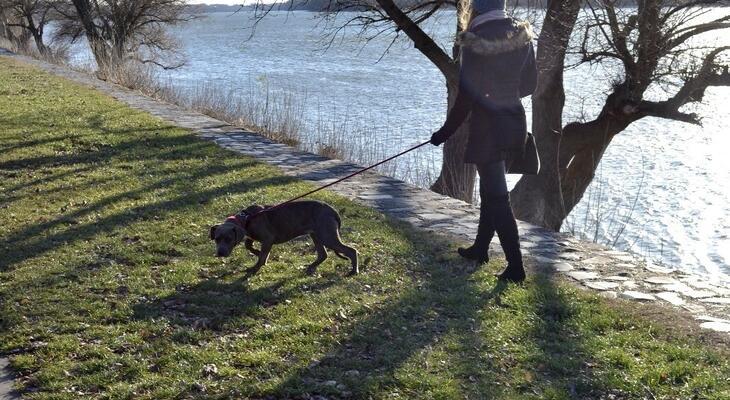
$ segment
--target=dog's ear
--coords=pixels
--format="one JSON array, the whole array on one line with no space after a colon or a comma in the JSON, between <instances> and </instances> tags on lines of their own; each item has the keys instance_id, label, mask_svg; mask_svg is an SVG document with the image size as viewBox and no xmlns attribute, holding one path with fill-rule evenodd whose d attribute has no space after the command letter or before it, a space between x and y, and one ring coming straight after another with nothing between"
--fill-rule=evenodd
<instances>
[{"instance_id":1,"label":"dog's ear","mask_svg":"<svg viewBox=\"0 0 730 400\"><path fill-rule=\"evenodd\" d=\"M219 225L214 225L210 227L209 236L211 240L214 240L215 238L215 232Z\"/></svg>"}]
</instances>

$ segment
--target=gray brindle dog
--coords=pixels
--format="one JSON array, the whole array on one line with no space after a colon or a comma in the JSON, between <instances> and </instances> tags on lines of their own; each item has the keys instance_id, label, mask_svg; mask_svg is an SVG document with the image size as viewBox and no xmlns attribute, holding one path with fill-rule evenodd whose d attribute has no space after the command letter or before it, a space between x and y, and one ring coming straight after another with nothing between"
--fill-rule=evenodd
<instances>
[{"instance_id":1,"label":"gray brindle dog","mask_svg":"<svg viewBox=\"0 0 730 400\"><path fill-rule=\"evenodd\" d=\"M327 249L333 250L338 257L351 260L351 269L347 275L358 275L358 254L355 249L342 243L339 233L341 219L337 211L327 204L317 201L297 201L278 207L252 205L236 215L228 217L222 224L215 225L210 228L210 239L216 242L216 256L221 257L228 257L235 246L242 242L248 251L259 258L254 266L245 271L253 276L266 263L273 245L283 243L307 234L312 238L318 257L306 270L307 275L313 275L320 264L327 259ZM261 242L261 249L257 250L253 246L254 241Z\"/></svg>"}]
</instances>

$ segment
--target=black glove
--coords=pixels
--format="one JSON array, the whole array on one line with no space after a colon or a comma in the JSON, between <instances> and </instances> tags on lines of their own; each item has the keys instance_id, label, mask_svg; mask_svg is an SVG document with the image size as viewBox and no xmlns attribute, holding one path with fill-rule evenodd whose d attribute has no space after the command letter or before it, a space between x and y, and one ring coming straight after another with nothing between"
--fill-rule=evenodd
<instances>
[{"instance_id":1,"label":"black glove","mask_svg":"<svg viewBox=\"0 0 730 400\"><path fill-rule=\"evenodd\" d=\"M438 146L447 141L450 136L443 128L435 132L432 136L429 142L435 146Z\"/></svg>"}]
</instances>

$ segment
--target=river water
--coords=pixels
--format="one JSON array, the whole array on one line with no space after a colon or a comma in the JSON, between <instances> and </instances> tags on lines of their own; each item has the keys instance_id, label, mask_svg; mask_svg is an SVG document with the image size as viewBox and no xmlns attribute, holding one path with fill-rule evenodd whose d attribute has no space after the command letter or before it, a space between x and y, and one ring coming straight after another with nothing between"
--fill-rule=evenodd
<instances>
[{"instance_id":1,"label":"river water","mask_svg":"<svg viewBox=\"0 0 730 400\"><path fill-rule=\"evenodd\" d=\"M179 87L193 87L206 84L250 94L253 87L275 94L288 94L298 99L303 112L305 134L310 131L310 143L322 140L322 131L339 131L339 140L367 146L377 147L380 154L391 154L426 139L444 121L446 106L444 80L435 67L405 40L393 42L390 34L370 41L358 36L355 30L345 31L332 42L322 41L327 31L326 22L309 12L273 13L259 23L252 36L250 13L232 14L223 13L209 14L174 31L182 42L188 63L182 68L164 73L164 78ZM730 139L728 134L730 88L710 88L703 103L693 109L705 118L701 127L649 117L634 124L616 137L602 159L595 181L564 225L564 230L590 240L596 240L682 270L730 279ZM586 67L568 70L565 77L567 92L565 121L594 116L610 86L613 70L609 67ZM388 171L398 177L424 184L424 176L433 176L440 164L440 150L429 146L405 166ZM454 12L443 12L427 27L444 49L449 49L453 40ZM708 36L707 41L730 44L730 34ZM88 52L76 53L78 63L83 63ZM510 177L512 186L519 177Z\"/></svg>"}]
</instances>

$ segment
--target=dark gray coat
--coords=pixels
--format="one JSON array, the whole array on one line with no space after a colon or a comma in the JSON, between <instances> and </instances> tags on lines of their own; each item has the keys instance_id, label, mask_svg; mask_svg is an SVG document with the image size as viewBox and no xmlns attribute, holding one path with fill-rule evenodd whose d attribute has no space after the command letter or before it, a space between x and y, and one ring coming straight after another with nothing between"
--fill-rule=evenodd
<instances>
[{"instance_id":1,"label":"dark gray coat","mask_svg":"<svg viewBox=\"0 0 730 400\"><path fill-rule=\"evenodd\" d=\"M459 127L471 112L471 117L468 130L469 137L464 159L468 163L480 164L509 159L514 154L522 154L527 136L526 115L519 98L530 95L535 91L537 73L534 52L532 44L533 36L529 23L508 19L499 19L482 23L471 31L462 32L457 42L461 47L460 81L456 100L441 130L446 137L451 136Z\"/></svg>"}]
</instances>

